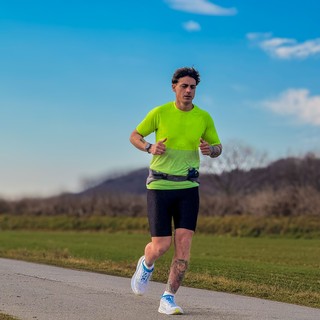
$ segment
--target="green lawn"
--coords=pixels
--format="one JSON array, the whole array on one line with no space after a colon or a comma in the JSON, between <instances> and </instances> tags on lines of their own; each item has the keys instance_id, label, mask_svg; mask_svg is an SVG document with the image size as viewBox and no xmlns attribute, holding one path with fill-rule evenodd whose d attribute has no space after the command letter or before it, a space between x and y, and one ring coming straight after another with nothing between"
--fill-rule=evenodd
<instances>
[{"instance_id":1,"label":"green lawn","mask_svg":"<svg viewBox=\"0 0 320 320\"><path fill-rule=\"evenodd\" d=\"M11 315L8 315L0 313L0 320L18 320L18 318L10 316Z\"/></svg>"},{"instance_id":2,"label":"green lawn","mask_svg":"<svg viewBox=\"0 0 320 320\"><path fill-rule=\"evenodd\" d=\"M198 234L194 237L190 267L185 279L184 285L200 288L236 293L320 308L320 239L264 238L241 238ZM39 231L0 231L0 256L52 264L128 277L132 275L138 258L142 255L144 246L149 239L149 235L138 233L77 232ZM166 282L172 251L170 251L157 262L153 279L157 281Z\"/></svg>"}]
</instances>

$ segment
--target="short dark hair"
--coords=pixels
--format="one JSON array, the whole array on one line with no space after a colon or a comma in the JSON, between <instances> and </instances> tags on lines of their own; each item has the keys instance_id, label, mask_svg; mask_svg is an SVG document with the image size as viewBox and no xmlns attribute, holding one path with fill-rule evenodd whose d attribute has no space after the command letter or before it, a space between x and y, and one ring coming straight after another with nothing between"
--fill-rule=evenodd
<instances>
[{"instance_id":1,"label":"short dark hair","mask_svg":"<svg viewBox=\"0 0 320 320\"><path fill-rule=\"evenodd\" d=\"M178 83L179 79L183 77L188 76L194 78L196 82L196 85L198 85L200 81L200 75L198 71L192 67L182 67L184 68L180 68L175 71L172 78L172 84Z\"/></svg>"}]
</instances>

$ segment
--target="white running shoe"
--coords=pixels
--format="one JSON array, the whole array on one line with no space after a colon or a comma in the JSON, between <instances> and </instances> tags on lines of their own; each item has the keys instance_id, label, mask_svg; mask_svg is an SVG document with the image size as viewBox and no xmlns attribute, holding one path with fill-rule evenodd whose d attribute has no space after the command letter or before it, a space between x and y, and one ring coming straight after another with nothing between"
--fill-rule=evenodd
<instances>
[{"instance_id":1,"label":"white running shoe","mask_svg":"<svg viewBox=\"0 0 320 320\"><path fill-rule=\"evenodd\" d=\"M158 312L169 315L178 315L183 314L183 311L181 307L177 306L174 300L174 296L172 295L163 295L161 298L159 307Z\"/></svg>"},{"instance_id":2,"label":"white running shoe","mask_svg":"<svg viewBox=\"0 0 320 320\"><path fill-rule=\"evenodd\" d=\"M143 295L146 291L148 287L149 279L150 281L154 268L153 266L151 269L147 269L143 263L146 257L142 256L139 260L137 265L136 270L131 280L131 287L133 292L138 295Z\"/></svg>"}]
</instances>

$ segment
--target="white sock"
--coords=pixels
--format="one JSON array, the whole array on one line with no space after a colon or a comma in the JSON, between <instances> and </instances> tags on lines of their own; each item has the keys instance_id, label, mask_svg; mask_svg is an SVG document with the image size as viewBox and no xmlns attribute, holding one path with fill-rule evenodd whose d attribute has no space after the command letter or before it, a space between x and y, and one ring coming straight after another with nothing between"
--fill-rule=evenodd
<instances>
[{"instance_id":1,"label":"white sock","mask_svg":"<svg viewBox=\"0 0 320 320\"><path fill-rule=\"evenodd\" d=\"M166 291L165 291L163 295L163 296L168 295L174 296L174 294L170 292Z\"/></svg>"},{"instance_id":2,"label":"white sock","mask_svg":"<svg viewBox=\"0 0 320 320\"><path fill-rule=\"evenodd\" d=\"M147 270L151 271L154 267L154 263L151 267L147 266L147 265L145 261L146 260L143 260L143 264L147 269Z\"/></svg>"}]
</instances>

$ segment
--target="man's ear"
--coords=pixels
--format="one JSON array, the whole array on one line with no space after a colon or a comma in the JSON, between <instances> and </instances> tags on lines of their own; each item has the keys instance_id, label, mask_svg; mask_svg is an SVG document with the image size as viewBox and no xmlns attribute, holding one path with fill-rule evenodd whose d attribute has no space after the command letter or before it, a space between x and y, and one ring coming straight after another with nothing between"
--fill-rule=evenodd
<instances>
[{"instance_id":1,"label":"man's ear","mask_svg":"<svg viewBox=\"0 0 320 320\"><path fill-rule=\"evenodd\" d=\"M175 93L176 84L175 82L173 85L172 83L172 89Z\"/></svg>"}]
</instances>

